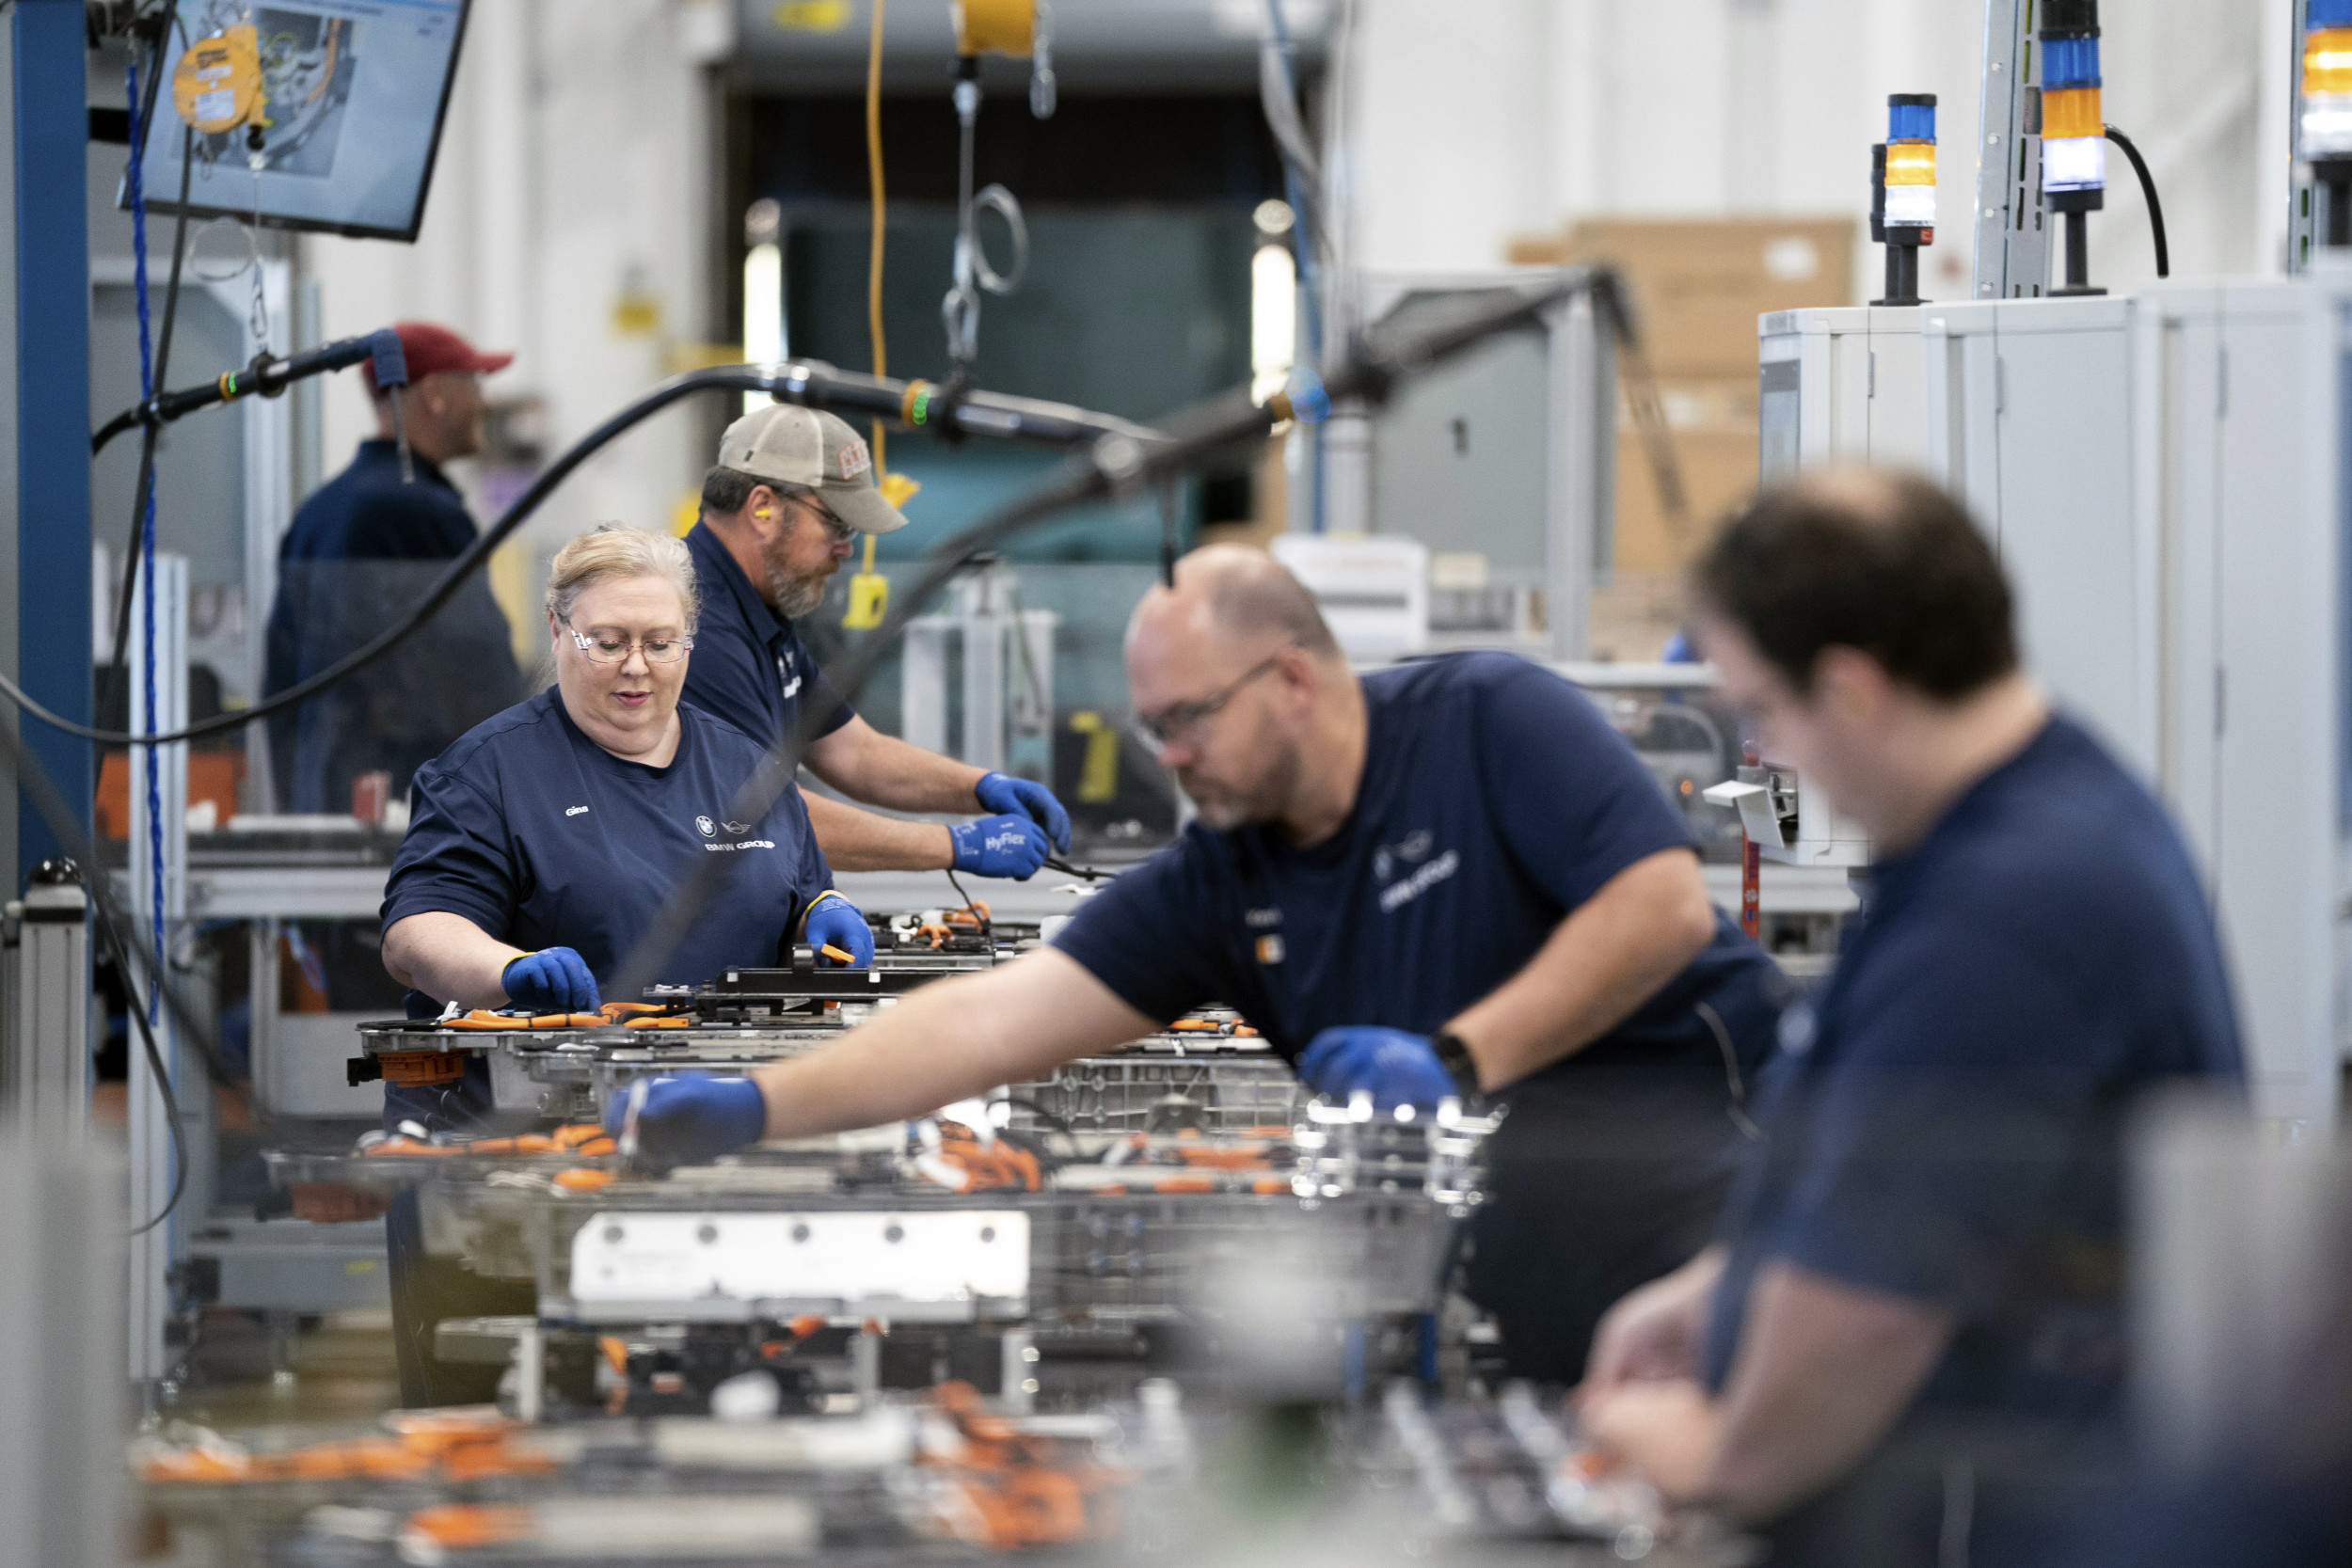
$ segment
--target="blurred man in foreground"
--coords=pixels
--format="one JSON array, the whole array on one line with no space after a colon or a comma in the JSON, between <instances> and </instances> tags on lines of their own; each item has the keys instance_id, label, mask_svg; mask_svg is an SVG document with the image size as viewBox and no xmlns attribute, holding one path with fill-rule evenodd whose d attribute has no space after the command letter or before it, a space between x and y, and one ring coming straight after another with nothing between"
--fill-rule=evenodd
<instances>
[{"instance_id":1,"label":"blurred man in foreground","mask_svg":"<svg viewBox=\"0 0 2352 1568\"><path fill-rule=\"evenodd\" d=\"M2122 1373L2121 1124L2134 1100L2163 1080L2237 1080L2242 1070L2233 1004L2210 910L2179 836L2156 801L2018 669L2008 588L1990 548L1959 507L1923 481L1827 471L1765 495L1733 522L1697 569L1699 641L1769 755L1868 830L1877 857L1867 899L1826 989L1787 1013L1759 1092L1765 1147L1742 1174L1714 1246L1620 1304L1602 1324L1581 1398L1586 1423L1668 1494L1769 1528L1777 1562L1882 1564L2009 1560L2064 1515L2116 1452Z\"/></svg>"}]
</instances>

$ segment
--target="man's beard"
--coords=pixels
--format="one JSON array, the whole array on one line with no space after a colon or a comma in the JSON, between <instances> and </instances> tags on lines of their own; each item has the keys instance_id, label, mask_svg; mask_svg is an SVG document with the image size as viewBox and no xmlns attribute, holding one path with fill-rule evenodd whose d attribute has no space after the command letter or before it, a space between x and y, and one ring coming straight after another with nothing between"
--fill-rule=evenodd
<instances>
[{"instance_id":1,"label":"man's beard","mask_svg":"<svg viewBox=\"0 0 2352 1568\"><path fill-rule=\"evenodd\" d=\"M795 620L812 613L823 601L832 575L831 564L822 573L795 578L784 568L779 548L767 553L767 572L770 601L778 613L787 620Z\"/></svg>"},{"instance_id":2,"label":"man's beard","mask_svg":"<svg viewBox=\"0 0 2352 1568\"><path fill-rule=\"evenodd\" d=\"M1267 824L1279 820L1290 804L1304 767L1300 749L1295 743L1286 747L1245 795L1217 790L1204 800L1186 784L1185 792L1193 800L1199 820L1213 831L1227 832L1245 826ZM1185 784L1180 773L1179 784Z\"/></svg>"}]
</instances>

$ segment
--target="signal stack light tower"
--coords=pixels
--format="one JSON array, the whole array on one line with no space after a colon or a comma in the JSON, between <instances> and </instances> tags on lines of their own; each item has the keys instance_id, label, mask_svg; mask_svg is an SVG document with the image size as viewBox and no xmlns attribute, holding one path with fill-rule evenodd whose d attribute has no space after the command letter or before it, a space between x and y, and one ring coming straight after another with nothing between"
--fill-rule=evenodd
<instances>
[{"instance_id":1,"label":"signal stack light tower","mask_svg":"<svg viewBox=\"0 0 2352 1568\"><path fill-rule=\"evenodd\" d=\"M1936 166L1935 115L1937 99L1934 94L1895 94L1888 99L1889 126L1887 142L1873 150L1874 185L1872 237L1885 246L1885 296L1871 303L1880 306L1914 306L1924 303L1918 292L1919 250L1934 242Z\"/></svg>"},{"instance_id":2,"label":"signal stack light tower","mask_svg":"<svg viewBox=\"0 0 2352 1568\"><path fill-rule=\"evenodd\" d=\"M2065 282L2051 293L2076 295L2103 293L2088 282L2087 214L2103 209L2105 179L2105 127L2102 105L2097 0L2043 0L2041 103L2042 190L2049 209L2063 217Z\"/></svg>"},{"instance_id":3,"label":"signal stack light tower","mask_svg":"<svg viewBox=\"0 0 2352 1568\"><path fill-rule=\"evenodd\" d=\"M2352 0L2308 0L2302 54L2300 149L2322 196L2319 236L2322 248L2342 254L2352 250Z\"/></svg>"}]
</instances>

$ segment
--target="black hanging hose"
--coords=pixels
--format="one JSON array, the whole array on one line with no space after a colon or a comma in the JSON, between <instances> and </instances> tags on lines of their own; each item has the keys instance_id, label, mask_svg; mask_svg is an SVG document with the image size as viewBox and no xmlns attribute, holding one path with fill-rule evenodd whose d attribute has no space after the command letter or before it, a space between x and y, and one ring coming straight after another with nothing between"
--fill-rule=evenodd
<instances>
[{"instance_id":1,"label":"black hanging hose","mask_svg":"<svg viewBox=\"0 0 2352 1568\"><path fill-rule=\"evenodd\" d=\"M154 466L160 425L149 420L143 431L130 531L125 550L122 582L116 613L110 664L120 665L126 661L130 625L151 492L155 482ZM159 389L167 379L186 249L190 181L193 160L193 126L183 127L182 153L183 166L168 278L153 363L152 387ZM165 38L159 36L151 63L147 109L130 128L135 141L145 141L154 98L153 85L160 81ZM135 161L142 161L143 148L135 145L131 151ZM140 214L140 231L144 232L144 214ZM145 300L141 293L142 325Z\"/></svg>"},{"instance_id":2,"label":"black hanging hose","mask_svg":"<svg viewBox=\"0 0 2352 1568\"><path fill-rule=\"evenodd\" d=\"M1614 285L1611 273L1571 271L1551 286L1525 291L1502 307L1488 306L1443 327L1392 340L1375 332L1327 379L1254 407L1246 393L1229 394L1179 416L1165 438L1115 420L1087 458L1072 459L1036 489L933 551L922 579L841 668L835 683L848 701L863 690L885 647L978 550L1030 529L1073 505L1104 494L1125 494L1223 453L1241 441L1260 438L1283 419L1322 417L1332 395L1381 400L1397 382L1581 291L1599 292ZM211 1035L135 927L122 917L78 816L13 725L0 724L0 765L12 774L67 853L84 867L93 907L119 951L127 947L212 1080L253 1104L228 1071ZM553 484L605 442L666 404L710 385L784 392L801 402L828 366L793 365L769 368L728 367L675 379L614 417L564 456L477 546L453 563L417 617L418 624L445 599L494 541L519 522ZM624 966L622 981L657 970L717 887L706 861L672 896ZM735 802L763 814L793 779L817 715L807 708L800 729L779 740ZM887 388L879 378L840 376L841 402L852 405ZM337 671L331 670L272 701L303 700ZM175 736L120 738L164 742L230 726L215 721ZM399 640L389 632L373 654L363 648L342 663L355 668ZM999 420L1027 411L1044 421L1050 404L995 410ZM231 719L243 723L263 715L256 710ZM257 1123L276 1121L253 1105ZM1079 416L1065 408L1050 418Z\"/></svg>"},{"instance_id":3,"label":"black hanging hose","mask_svg":"<svg viewBox=\"0 0 2352 1568\"><path fill-rule=\"evenodd\" d=\"M893 643L975 556L989 552L1075 505L1105 497L1130 496L1267 436L1278 423L1295 419L1318 422L1343 398L1382 403L1395 385L1581 293L1601 296L1616 287L1615 275L1606 269L1570 268L1546 284L1484 294L1476 305L1416 331L1374 327L1324 376L1295 372L1294 387L1259 404L1244 388L1190 406L1162 422L1157 444L1112 435L1097 441L1085 454L1067 459L1036 486L932 550L910 591L895 594L883 622L827 675L844 702L854 703ZM719 890L723 872L713 857L698 861L660 908L623 961L610 990L615 996L635 997L655 982ZM792 784L823 715L805 704L797 726L780 738L729 802L728 819L759 821Z\"/></svg>"},{"instance_id":4,"label":"black hanging hose","mask_svg":"<svg viewBox=\"0 0 2352 1568\"><path fill-rule=\"evenodd\" d=\"M2131 138L2112 125L2105 125L2104 135L2122 150L2134 169L2143 193L2152 227L2157 277L2166 279L2169 274L2169 246L2166 227L2157 189L2146 162Z\"/></svg>"},{"instance_id":5,"label":"black hanging hose","mask_svg":"<svg viewBox=\"0 0 2352 1568\"><path fill-rule=\"evenodd\" d=\"M817 360L803 360L766 366L723 366L689 372L660 384L608 419L556 459L498 520L452 562L420 602L387 630L326 669L254 705L194 723L181 730L153 736L100 730L66 720L32 699L16 681L0 673L0 693L30 716L58 730L106 746L164 745L233 731L299 705L390 653L442 609L563 481L596 451L650 416L691 395L707 390L759 392L808 406L873 413L917 427L948 422L962 433L1070 447L1115 436L1135 444L1156 441L1156 433L1120 419L1060 404L974 391L944 409L926 400L931 390L921 381L907 383L844 372Z\"/></svg>"}]
</instances>

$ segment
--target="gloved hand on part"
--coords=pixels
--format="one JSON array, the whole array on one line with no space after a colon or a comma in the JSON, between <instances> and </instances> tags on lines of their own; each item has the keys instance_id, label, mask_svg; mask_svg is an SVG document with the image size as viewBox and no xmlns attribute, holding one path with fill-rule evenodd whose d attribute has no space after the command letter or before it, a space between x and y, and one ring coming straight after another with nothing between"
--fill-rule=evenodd
<instances>
[{"instance_id":1,"label":"gloved hand on part","mask_svg":"<svg viewBox=\"0 0 2352 1568\"><path fill-rule=\"evenodd\" d=\"M646 1168L665 1170L680 1164L703 1164L764 1138L767 1125L766 1100L758 1085L748 1078L720 1078L695 1073L652 1079L637 1118L637 1162ZM616 1094L605 1109L604 1125L617 1138L625 1130L629 1094Z\"/></svg>"},{"instance_id":2,"label":"gloved hand on part","mask_svg":"<svg viewBox=\"0 0 2352 1568\"><path fill-rule=\"evenodd\" d=\"M1029 780L993 771L985 774L976 784L973 792L984 810L998 814L1024 815L1044 831L1057 853L1067 853L1071 840L1071 825L1067 811L1045 785Z\"/></svg>"},{"instance_id":3,"label":"gloved hand on part","mask_svg":"<svg viewBox=\"0 0 2352 1568\"><path fill-rule=\"evenodd\" d=\"M1384 1026L1340 1026L1321 1030L1296 1063L1297 1075L1319 1094L1343 1102L1359 1090L1371 1091L1376 1110L1386 1112L1406 1102L1426 1109L1461 1091L1438 1056L1427 1037Z\"/></svg>"},{"instance_id":4,"label":"gloved hand on part","mask_svg":"<svg viewBox=\"0 0 2352 1568\"><path fill-rule=\"evenodd\" d=\"M501 972L501 983L511 1006L529 1009L535 1014L596 1012L601 1004L596 981L581 956L573 948L559 946L522 955L509 962Z\"/></svg>"},{"instance_id":5,"label":"gloved hand on part","mask_svg":"<svg viewBox=\"0 0 2352 1568\"><path fill-rule=\"evenodd\" d=\"M813 905L806 918L803 940L816 951L818 967L871 968L875 950L872 931L862 912L837 893L828 893ZM822 952L827 945L851 955L851 961L844 966Z\"/></svg>"},{"instance_id":6,"label":"gloved hand on part","mask_svg":"<svg viewBox=\"0 0 2352 1568\"><path fill-rule=\"evenodd\" d=\"M979 876L1027 880L1041 865L1049 851L1046 831L1026 816L1008 814L949 826L955 870Z\"/></svg>"}]
</instances>

